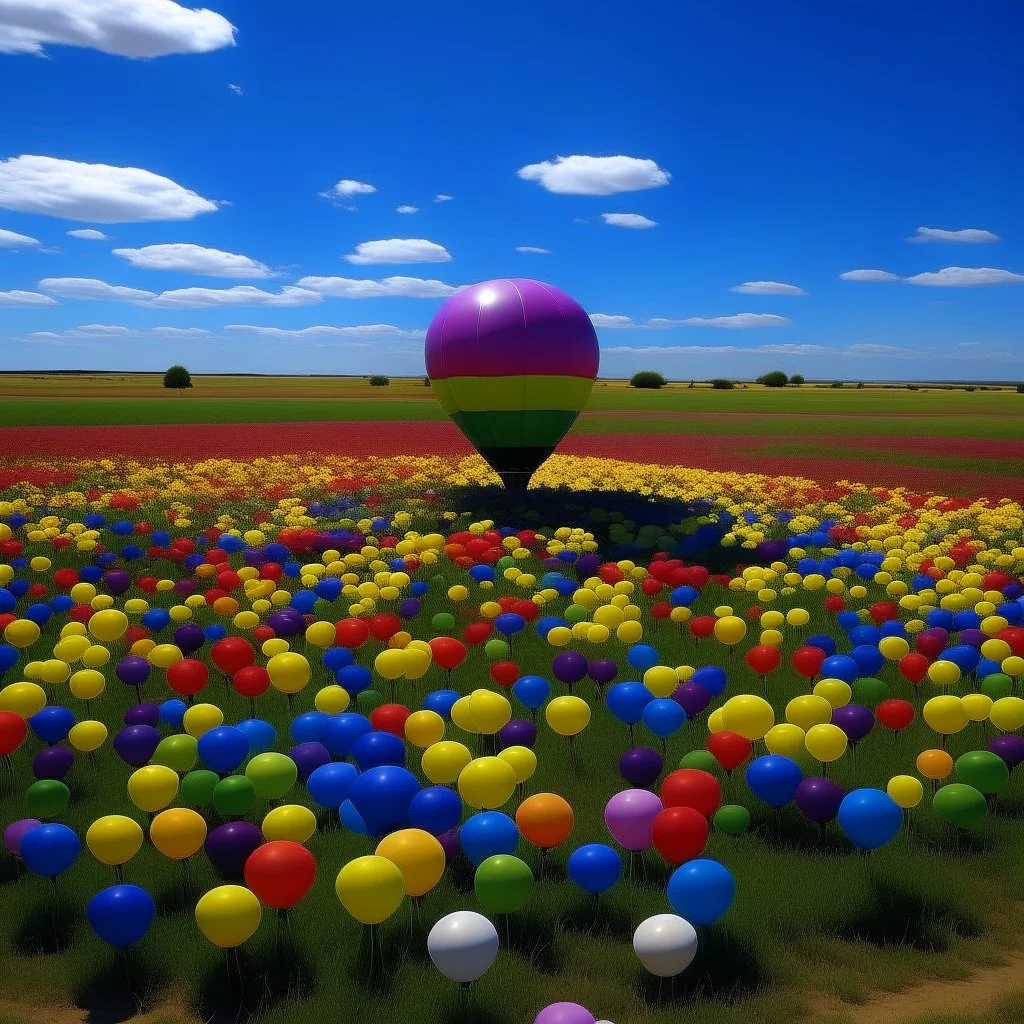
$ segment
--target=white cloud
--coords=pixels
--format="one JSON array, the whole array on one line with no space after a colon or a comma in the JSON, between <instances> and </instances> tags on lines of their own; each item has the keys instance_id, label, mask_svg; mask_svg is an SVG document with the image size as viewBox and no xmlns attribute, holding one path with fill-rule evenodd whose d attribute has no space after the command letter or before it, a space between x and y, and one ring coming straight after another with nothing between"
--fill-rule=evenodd
<instances>
[{"instance_id":1,"label":"white cloud","mask_svg":"<svg viewBox=\"0 0 1024 1024\"><path fill-rule=\"evenodd\" d=\"M604 195L658 188L669 184L671 175L657 165L655 161L621 155L606 157L596 157L584 155L573 155L567 157L557 156L554 161L548 160L522 167L516 173L521 179L537 182L548 191L561 194L588 195Z\"/></svg>"},{"instance_id":2,"label":"white cloud","mask_svg":"<svg viewBox=\"0 0 1024 1024\"><path fill-rule=\"evenodd\" d=\"M543 247L527 245L514 247L516 252L526 254L550 254L551 250Z\"/></svg>"},{"instance_id":3,"label":"white cloud","mask_svg":"<svg viewBox=\"0 0 1024 1024\"><path fill-rule=\"evenodd\" d=\"M136 249L128 248L116 248L112 250L113 254L127 260L132 266L142 269L173 271L207 276L256 279L272 277L271 271L267 266L246 256L188 243L166 243L151 245Z\"/></svg>"},{"instance_id":4,"label":"white cloud","mask_svg":"<svg viewBox=\"0 0 1024 1024\"><path fill-rule=\"evenodd\" d=\"M246 333L286 339L302 339L312 337L335 337L342 338L375 336L408 339L422 339L425 335L425 330L409 330L388 324L375 324L348 326L343 327L323 325L312 326L300 329L287 329L269 326L232 324L225 327L224 331Z\"/></svg>"},{"instance_id":5,"label":"white cloud","mask_svg":"<svg viewBox=\"0 0 1024 1024\"><path fill-rule=\"evenodd\" d=\"M93 324L86 324L67 332L68 336L80 336L109 337L113 338L134 336L138 333L137 329L121 325Z\"/></svg>"},{"instance_id":6,"label":"white cloud","mask_svg":"<svg viewBox=\"0 0 1024 1024\"><path fill-rule=\"evenodd\" d=\"M870 356L882 355L895 356L915 356L921 354L912 349L901 346L871 343L862 343L849 346L844 350L844 354Z\"/></svg>"},{"instance_id":7,"label":"white cloud","mask_svg":"<svg viewBox=\"0 0 1024 1024\"><path fill-rule=\"evenodd\" d=\"M889 282L901 280L900 275L882 270L874 269L856 269L839 274L841 280L864 282Z\"/></svg>"},{"instance_id":8,"label":"white cloud","mask_svg":"<svg viewBox=\"0 0 1024 1024\"><path fill-rule=\"evenodd\" d=\"M211 333L207 329L194 327L188 328L169 326L158 326L150 329L150 333L155 335L172 338L179 338L202 337L207 336Z\"/></svg>"},{"instance_id":9,"label":"white cloud","mask_svg":"<svg viewBox=\"0 0 1024 1024\"><path fill-rule=\"evenodd\" d=\"M59 333L41 331L31 332L23 336L22 340L33 342L39 342L43 343L52 342L58 342L62 341L62 337Z\"/></svg>"},{"instance_id":10,"label":"white cloud","mask_svg":"<svg viewBox=\"0 0 1024 1024\"><path fill-rule=\"evenodd\" d=\"M429 299L445 297L454 294L466 286L452 286L438 280L399 276L393 276L378 280L310 276L302 278L297 284L302 288L307 288L326 296L338 298L360 299L390 297L422 298Z\"/></svg>"},{"instance_id":11,"label":"white cloud","mask_svg":"<svg viewBox=\"0 0 1024 1024\"><path fill-rule=\"evenodd\" d=\"M657 222L639 214L631 213L603 213L602 217L605 224L633 229L649 229L657 226Z\"/></svg>"},{"instance_id":12,"label":"white cloud","mask_svg":"<svg viewBox=\"0 0 1024 1024\"><path fill-rule=\"evenodd\" d=\"M0 228L0 249L7 248L13 249L39 246L40 242L36 238Z\"/></svg>"},{"instance_id":13,"label":"white cloud","mask_svg":"<svg viewBox=\"0 0 1024 1024\"><path fill-rule=\"evenodd\" d=\"M604 352L614 354L669 354L712 355L733 354L740 355L749 353L781 355L800 355L805 356L827 354L833 354L836 350L813 344L784 344L782 345L764 345L749 347L730 345L709 346L705 345L665 346L625 346L606 348Z\"/></svg>"},{"instance_id":14,"label":"white cloud","mask_svg":"<svg viewBox=\"0 0 1024 1024\"><path fill-rule=\"evenodd\" d=\"M154 297L148 305L163 308L203 308L253 306L286 307L310 305L323 301L320 294L302 287L284 286L276 294L250 285L240 285L225 289L194 287L165 291Z\"/></svg>"},{"instance_id":15,"label":"white cloud","mask_svg":"<svg viewBox=\"0 0 1024 1024\"><path fill-rule=\"evenodd\" d=\"M598 328L612 329L638 327L642 326L634 322L630 317L623 315L611 315L599 313L593 313L589 315L593 325Z\"/></svg>"},{"instance_id":16,"label":"white cloud","mask_svg":"<svg viewBox=\"0 0 1024 1024\"><path fill-rule=\"evenodd\" d=\"M108 240L108 236L102 232L94 229L76 229L66 232L67 236L72 237L77 239L103 241Z\"/></svg>"},{"instance_id":17,"label":"white cloud","mask_svg":"<svg viewBox=\"0 0 1024 1024\"><path fill-rule=\"evenodd\" d=\"M11 306L30 307L51 306L59 304L52 297L35 292L19 290L0 291L0 306Z\"/></svg>"},{"instance_id":18,"label":"white cloud","mask_svg":"<svg viewBox=\"0 0 1024 1024\"><path fill-rule=\"evenodd\" d=\"M914 285L931 286L964 287L1024 283L1024 276L1004 269L982 267L978 268L947 267L938 271L918 274L905 279L906 283Z\"/></svg>"},{"instance_id":19,"label":"white cloud","mask_svg":"<svg viewBox=\"0 0 1024 1024\"><path fill-rule=\"evenodd\" d=\"M396 207L396 212L400 214L409 215L415 214L419 212L419 207L414 205L404 204Z\"/></svg>"},{"instance_id":20,"label":"white cloud","mask_svg":"<svg viewBox=\"0 0 1024 1024\"><path fill-rule=\"evenodd\" d=\"M437 194L434 198L434 203L442 203L450 201L454 199L453 195L443 194Z\"/></svg>"},{"instance_id":21,"label":"white cloud","mask_svg":"<svg viewBox=\"0 0 1024 1024\"><path fill-rule=\"evenodd\" d=\"M979 347L982 343L975 341L965 342L958 343L957 348L970 348Z\"/></svg>"},{"instance_id":22,"label":"white cloud","mask_svg":"<svg viewBox=\"0 0 1024 1024\"><path fill-rule=\"evenodd\" d=\"M234 94L238 96L244 96L244 89L240 85L233 83L228 83L227 88Z\"/></svg>"},{"instance_id":23,"label":"white cloud","mask_svg":"<svg viewBox=\"0 0 1024 1024\"><path fill-rule=\"evenodd\" d=\"M203 53L234 45L234 27L223 16L207 9L190 9L170 0L0 0L0 53L41 55L45 45L65 45L95 49L113 55L138 58L146 58L177 54Z\"/></svg>"},{"instance_id":24,"label":"white cloud","mask_svg":"<svg viewBox=\"0 0 1024 1024\"><path fill-rule=\"evenodd\" d=\"M1000 240L998 236L988 230L971 228L967 229L952 230L924 227L918 227L915 234L907 238L907 242L922 243L934 242L975 244L984 243L992 243Z\"/></svg>"},{"instance_id":25,"label":"white cloud","mask_svg":"<svg viewBox=\"0 0 1024 1024\"><path fill-rule=\"evenodd\" d=\"M157 293L128 287L111 285L101 280L88 278L46 278L38 282L38 287L45 292L49 292L64 298L87 300L126 301L143 301L155 298Z\"/></svg>"},{"instance_id":26,"label":"white cloud","mask_svg":"<svg viewBox=\"0 0 1024 1024\"><path fill-rule=\"evenodd\" d=\"M647 321L647 326L654 328L664 328L680 326L709 327L731 329L740 329L787 326L793 322L789 319L779 315L759 313L738 313L740 314L712 317L695 317L679 319L652 318Z\"/></svg>"},{"instance_id":27,"label":"white cloud","mask_svg":"<svg viewBox=\"0 0 1024 1024\"><path fill-rule=\"evenodd\" d=\"M83 221L107 223L189 220L200 214L217 211L217 204L167 178L141 168L93 164L44 156L23 155L0 162L0 208Z\"/></svg>"},{"instance_id":28,"label":"white cloud","mask_svg":"<svg viewBox=\"0 0 1024 1024\"><path fill-rule=\"evenodd\" d=\"M772 281L748 281L732 287L730 291L742 294L761 295L776 295L803 296L807 294L805 290L795 285Z\"/></svg>"},{"instance_id":29,"label":"white cloud","mask_svg":"<svg viewBox=\"0 0 1024 1024\"><path fill-rule=\"evenodd\" d=\"M447 262L453 259L445 247L425 239L405 239L393 238L363 242L357 245L355 252L343 257L350 263L363 265L370 264L397 264Z\"/></svg>"},{"instance_id":30,"label":"white cloud","mask_svg":"<svg viewBox=\"0 0 1024 1024\"><path fill-rule=\"evenodd\" d=\"M353 179L340 179L333 187L333 193L338 196L349 197L354 195L375 193L378 190L373 185Z\"/></svg>"}]
</instances>

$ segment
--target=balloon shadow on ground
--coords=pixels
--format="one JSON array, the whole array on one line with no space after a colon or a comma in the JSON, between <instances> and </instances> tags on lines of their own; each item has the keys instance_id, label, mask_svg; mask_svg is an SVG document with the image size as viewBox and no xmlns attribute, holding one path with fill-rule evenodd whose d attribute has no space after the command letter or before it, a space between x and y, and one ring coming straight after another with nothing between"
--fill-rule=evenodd
<instances>
[{"instance_id":1,"label":"balloon shadow on ground","mask_svg":"<svg viewBox=\"0 0 1024 1024\"><path fill-rule=\"evenodd\" d=\"M847 839L835 831L836 826L823 828L807 819L780 810L759 816L751 829L765 845L777 849L817 855L852 856L858 852Z\"/></svg>"},{"instance_id":2,"label":"balloon shadow on ground","mask_svg":"<svg viewBox=\"0 0 1024 1024\"><path fill-rule=\"evenodd\" d=\"M964 913L953 905L937 900L929 900L916 893L892 885L875 884L866 907L839 928L839 937L853 941L865 941L877 946L904 946L928 952L945 952L957 938L977 938L984 932L981 920Z\"/></svg>"},{"instance_id":3,"label":"balloon shadow on ground","mask_svg":"<svg viewBox=\"0 0 1024 1024\"><path fill-rule=\"evenodd\" d=\"M74 907L56 893L51 893L47 901L33 908L25 917L13 936L12 945L16 952L31 955L61 953L68 949L73 943L78 922Z\"/></svg>"},{"instance_id":4,"label":"balloon shadow on ground","mask_svg":"<svg viewBox=\"0 0 1024 1024\"><path fill-rule=\"evenodd\" d=\"M476 1004L471 991L467 996L449 1004L442 1008L437 1018L439 1024L499 1024L500 1018L489 1010Z\"/></svg>"},{"instance_id":5,"label":"balloon shadow on ground","mask_svg":"<svg viewBox=\"0 0 1024 1024\"><path fill-rule=\"evenodd\" d=\"M74 991L75 1005L85 1011L88 1024L119 1024L152 1009L170 981L162 970L143 958L137 950L127 949L123 951L114 951L108 955L99 970Z\"/></svg>"},{"instance_id":6,"label":"balloon shadow on ground","mask_svg":"<svg viewBox=\"0 0 1024 1024\"><path fill-rule=\"evenodd\" d=\"M528 910L522 910L514 914L503 915L497 925L500 939L506 948L528 960L533 968L545 974L556 974L562 969L564 960L554 944L558 925L554 922Z\"/></svg>"},{"instance_id":7,"label":"balloon shadow on ground","mask_svg":"<svg viewBox=\"0 0 1024 1024\"><path fill-rule=\"evenodd\" d=\"M657 1006L690 1005L703 1001L729 1002L747 997L770 984L771 979L756 956L752 945L743 941L729 929L716 925L701 929L697 956L684 973L673 979L661 979L646 972L639 976L637 984L641 997L649 1004Z\"/></svg>"},{"instance_id":8,"label":"balloon shadow on ground","mask_svg":"<svg viewBox=\"0 0 1024 1024\"><path fill-rule=\"evenodd\" d=\"M191 876L183 876L170 887L162 890L155 895L155 903L158 914L162 916L170 916L187 911L191 912L202 893L202 889Z\"/></svg>"},{"instance_id":9,"label":"balloon shadow on ground","mask_svg":"<svg viewBox=\"0 0 1024 1024\"><path fill-rule=\"evenodd\" d=\"M591 897L577 902L561 920L565 929L588 935L610 937L626 942L631 942L635 929L631 915L624 910L604 900L597 900Z\"/></svg>"},{"instance_id":10,"label":"balloon shadow on ground","mask_svg":"<svg viewBox=\"0 0 1024 1024\"><path fill-rule=\"evenodd\" d=\"M13 883L18 881L24 873L24 867L20 859L8 853L0 854L0 885Z\"/></svg>"},{"instance_id":11,"label":"balloon shadow on ground","mask_svg":"<svg viewBox=\"0 0 1024 1024\"><path fill-rule=\"evenodd\" d=\"M960 857L991 853L999 844L993 836L975 831L966 831L949 826L940 826L923 830L916 826L912 827L910 835L917 848L933 853Z\"/></svg>"}]
</instances>

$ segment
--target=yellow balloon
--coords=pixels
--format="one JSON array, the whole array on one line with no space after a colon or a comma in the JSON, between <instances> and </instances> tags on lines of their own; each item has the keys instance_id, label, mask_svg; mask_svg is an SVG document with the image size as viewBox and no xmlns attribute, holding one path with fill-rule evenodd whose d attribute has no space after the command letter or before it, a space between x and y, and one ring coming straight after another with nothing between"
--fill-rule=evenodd
<instances>
[{"instance_id":1,"label":"yellow balloon","mask_svg":"<svg viewBox=\"0 0 1024 1024\"><path fill-rule=\"evenodd\" d=\"M469 697L469 712L470 716L477 726L477 731L484 735L494 735L510 721L512 714L511 704L503 695L487 689L476 689Z\"/></svg>"},{"instance_id":2,"label":"yellow balloon","mask_svg":"<svg viewBox=\"0 0 1024 1024\"><path fill-rule=\"evenodd\" d=\"M27 619L16 619L5 626L4 635L7 642L16 648L25 649L37 641L40 635L40 628L34 621Z\"/></svg>"},{"instance_id":3,"label":"yellow balloon","mask_svg":"<svg viewBox=\"0 0 1024 1024\"><path fill-rule=\"evenodd\" d=\"M278 690L286 694L294 694L302 690L309 682L311 675L310 665L305 657L295 652L285 651L272 656L267 665L267 669L271 683Z\"/></svg>"},{"instance_id":4,"label":"yellow balloon","mask_svg":"<svg viewBox=\"0 0 1024 1024\"><path fill-rule=\"evenodd\" d=\"M675 669L661 665L656 665L646 670L643 676L643 684L656 698L665 698L670 696L680 684Z\"/></svg>"},{"instance_id":5,"label":"yellow balloon","mask_svg":"<svg viewBox=\"0 0 1024 1024\"><path fill-rule=\"evenodd\" d=\"M412 646L417 641L412 641L402 652L404 656L404 677L411 680L422 678L429 669L432 663L432 653L429 647Z\"/></svg>"},{"instance_id":6,"label":"yellow balloon","mask_svg":"<svg viewBox=\"0 0 1024 1024\"><path fill-rule=\"evenodd\" d=\"M281 637L275 637L267 640L261 645L261 652L268 658L272 658L290 650L290 645L288 641Z\"/></svg>"},{"instance_id":7,"label":"yellow balloon","mask_svg":"<svg viewBox=\"0 0 1024 1024\"><path fill-rule=\"evenodd\" d=\"M183 655L180 649L176 645L168 643L164 643L155 646L151 649L146 657L149 662L157 668L166 669L179 661L183 660Z\"/></svg>"},{"instance_id":8,"label":"yellow balloon","mask_svg":"<svg viewBox=\"0 0 1024 1024\"><path fill-rule=\"evenodd\" d=\"M1024 725L1024 699L1008 696L999 699L993 702L990 712L990 720L995 727L1004 732L1016 731Z\"/></svg>"},{"instance_id":9,"label":"yellow balloon","mask_svg":"<svg viewBox=\"0 0 1024 1024\"><path fill-rule=\"evenodd\" d=\"M969 720L976 723L986 721L990 716L993 700L984 693L972 693L964 696L961 700L964 710Z\"/></svg>"},{"instance_id":10,"label":"yellow balloon","mask_svg":"<svg viewBox=\"0 0 1024 1024\"><path fill-rule=\"evenodd\" d=\"M928 666L927 673L930 680L937 685L950 686L958 682L961 674L960 669L953 661L937 660Z\"/></svg>"},{"instance_id":11,"label":"yellow balloon","mask_svg":"<svg viewBox=\"0 0 1024 1024\"><path fill-rule=\"evenodd\" d=\"M963 729L968 724L968 717L960 698L952 695L944 695L932 698L925 703L922 713L924 719L928 726L938 733L945 735L951 735Z\"/></svg>"},{"instance_id":12,"label":"yellow balloon","mask_svg":"<svg viewBox=\"0 0 1024 1024\"><path fill-rule=\"evenodd\" d=\"M408 828L393 833L381 840L376 849L376 855L392 862L399 870L403 878L405 894L412 897L421 897L432 889L442 877L446 861L444 849L434 836L422 829Z\"/></svg>"},{"instance_id":13,"label":"yellow balloon","mask_svg":"<svg viewBox=\"0 0 1024 1024\"><path fill-rule=\"evenodd\" d=\"M46 706L46 693L38 684L30 682L19 682L10 684L0 689L0 710L11 711L27 719Z\"/></svg>"},{"instance_id":14,"label":"yellow balloon","mask_svg":"<svg viewBox=\"0 0 1024 1024\"><path fill-rule=\"evenodd\" d=\"M73 747L81 752L91 752L97 750L106 740L108 733L107 727L101 722L92 720L86 720L77 723L69 730L68 737L69 741Z\"/></svg>"},{"instance_id":15,"label":"yellow balloon","mask_svg":"<svg viewBox=\"0 0 1024 1024\"><path fill-rule=\"evenodd\" d=\"M90 634L99 640L105 643L117 640L123 635L129 624L128 618L122 611L112 608L108 608L95 612L89 619L87 625Z\"/></svg>"},{"instance_id":16,"label":"yellow balloon","mask_svg":"<svg viewBox=\"0 0 1024 1024\"><path fill-rule=\"evenodd\" d=\"M336 629L333 623L325 621L318 621L309 625L305 632L305 640L314 646L327 649L336 643Z\"/></svg>"},{"instance_id":17,"label":"yellow balloon","mask_svg":"<svg viewBox=\"0 0 1024 1024\"><path fill-rule=\"evenodd\" d=\"M424 709L413 713L406 719L404 731L406 739L417 747L425 749L443 739L445 731L445 721L439 714L431 710Z\"/></svg>"},{"instance_id":18,"label":"yellow balloon","mask_svg":"<svg viewBox=\"0 0 1024 1024\"><path fill-rule=\"evenodd\" d=\"M517 784L523 783L534 774L537 766L537 758L534 752L527 747L515 745L505 748L497 756L510 765L515 773Z\"/></svg>"},{"instance_id":19,"label":"yellow balloon","mask_svg":"<svg viewBox=\"0 0 1024 1024\"><path fill-rule=\"evenodd\" d=\"M344 688L336 684L331 684L320 689L314 699L314 705L317 710L330 715L344 713L350 704L350 696Z\"/></svg>"},{"instance_id":20,"label":"yellow balloon","mask_svg":"<svg viewBox=\"0 0 1024 1024\"><path fill-rule=\"evenodd\" d=\"M154 817L150 825L150 839L159 852L171 859L182 861L192 856L202 847L207 835L207 825L202 816L190 808L171 808L162 811Z\"/></svg>"},{"instance_id":21,"label":"yellow balloon","mask_svg":"<svg viewBox=\"0 0 1024 1024\"><path fill-rule=\"evenodd\" d=\"M517 784L515 771L507 762L495 756L475 758L458 775L457 788L464 801L474 808L491 810L503 806L511 797Z\"/></svg>"},{"instance_id":22,"label":"yellow balloon","mask_svg":"<svg viewBox=\"0 0 1024 1024\"><path fill-rule=\"evenodd\" d=\"M758 695L742 694L730 699L723 707L723 719L726 730L737 733L751 741L761 739L775 723L774 711L769 703Z\"/></svg>"},{"instance_id":23,"label":"yellow balloon","mask_svg":"<svg viewBox=\"0 0 1024 1024\"><path fill-rule=\"evenodd\" d=\"M150 813L162 810L177 796L179 785L178 775L171 769L161 765L148 765L135 770L129 778L127 787L130 798L140 810Z\"/></svg>"},{"instance_id":24,"label":"yellow balloon","mask_svg":"<svg viewBox=\"0 0 1024 1024\"><path fill-rule=\"evenodd\" d=\"M726 615L716 620L714 627L714 634L717 640L724 645L731 646L738 644L746 634L746 622L741 618L734 615Z\"/></svg>"},{"instance_id":25,"label":"yellow balloon","mask_svg":"<svg viewBox=\"0 0 1024 1024\"><path fill-rule=\"evenodd\" d=\"M76 698L83 700L91 700L103 693L106 685L105 676L95 669L81 669L72 674L69 680L69 689Z\"/></svg>"},{"instance_id":26,"label":"yellow balloon","mask_svg":"<svg viewBox=\"0 0 1024 1024\"><path fill-rule=\"evenodd\" d=\"M79 660L91 644L87 638L79 635L73 635L60 640L53 649L54 656L69 665Z\"/></svg>"},{"instance_id":27,"label":"yellow balloon","mask_svg":"<svg viewBox=\"0 0 1024 1024\"><path fill-rule=\"evenodd\" d=\"M633 644L638 642L642 638L643 632L643 628L640 622L636 620L627 620L618 625L615 630L615 634L617 639L626 644ZM555 627L548 635L549 644L551 642L552 634L564 628L565 627Z\"/></svg>"},{"instance_id":28,"label":"yellow balloon","mask_svg":"<svg viewBox=\"0 0 1024 1024\"><path fill-rule=\"evenodd\" d=\"M248 889L239 885L228 884L216 887L203 895L196 905L195 915L198 926L208 940L218 947L227 949L237 947L249 939L256 931L261 921L262 909L258 898Z\"/></svg>"},{"instance_id":29,"label":"yellow balloon","mask_svg":"<svg viewBox=\"0 0 1024 1024\"><path fill-rule=\"evenodd\" d=\"M70 672L70 666L65 662L59 659L55 658L43 662L40 674L41 681L51 684L56 684L64 682L69 678Z\"/></svg>"},{"instance_id":30,"label":"yellow balloon","mask_svg":"<svg viewBox=\"0 0 1024 1024\"><path fill-rule=\"evenodd\" d=\"M1012 655L1002 660L1000 667L1002 672L1014 678L1024 675L1024 658L1016 655Z\"/></svg>"},{"instance_id":31,"label":"yellow balloon","mask_svg":"<svg viewBox=\"0 0 1024 1024\"><path fill-rule=\"evenodd\" d=\"M590 723L591 713L589 705L579 697L569 695L555 698L546 705L545 716L548 725L558 734L567 737L577 736Z\"/></svg>"},{"instance_id":32,"label":"yellow balloon","mask_svg":"<svg viewBox=\"0 0 1024 1024\"><path fill-rule=\"evenodd\" d=\"M306 842L315 834L317 826L316 816L308 807L296 804L286 804L271 809L264 818L261 826L264 837L267 841L285 840L302 844Z\"/></svg>"},{"instance_id":33,"label":"yellow balloon","mask_svg":"<svg viewBox=\"0 0 1024 1024\"><path fill-rule=\"evenodd\" d=\"M1001 662L1012 654L1012 650L1009 645L1004 639L992 637L981 644L980 650L982 655L986 658L997 662Z\"/></svg>"},{"instance_id":34,"label":"yellow balloon","mask_svg":"<svg viewBox=\"0 0 1024 1024\"><path fill-rule=\"evenodd\" d=\"M849 703L852 697L852 689L849 684L842 680L832 678L828 678L819 681L813 688L813 695L826 699L832 709L844 706Z\"/></svg>"},{"instance_id":35,"label":"yellow balloon","mask_svg":"<svg viewBox=\"0 0 1024 1024\"><path fill-rule=\"evenodd\" d=\"M361 924L369 925L379 924L392 915L401 903L405 890L405 881L399 866L382 856L371 855L356 858L345 865L338 874L335 885L336 893L345 910Z\"/></svg>"},{"instance_id":36,"label":"yellow balloon","mask_svg":"<svg viewBox=\"0 0 1024 1024\"><path fill-rule=\"evenodd\" d=\"M805 745L808 752L819 762L826 763L835 761L846 751L848 739L845 733L837 726L830 724L815 724L807 732L805 738Z\"/></svg>"},{"instance_id":37,"label":"yellow balloon","mask_svg":"<svg viewBox=\"0 0 1024 1024\"><path fill-rule=\"evenodd\" d=\"M387 680L395 680L403 676L406 662L405 651L398 649L387 649L380 652L374 660L374 670L378 675Z\"/></svg>"},{"instance_id":38,"label":"yellow balloon","mask_svg":"<svg viewBox=\"0 0 1024 1024\"><path fill-rule=\"evenodd\" d=\"M81 657L82 664L88 668L95 669L105 665L110 659L110 652L106 647L96 644L89 647Z\"/></svg>"},{"instance_id":39,"label":"yellow balloon","mask_svg":"<svg viewBox=\"0 0 1024 1024\"><path fill-rule=\"evenodd\" d=\"M786 621L789 626L800 627L806 625L810 619L810 614L806 609L800 608L791 608L786 615Z\"/></svg>"},{"instance_id":40,"label":"yellow balloon","mask_svg":"<svg viewBox=\"0 0 1024 1024\"><path fill-rule=\"evenodd\" d=\"M723 708L717 708L708 715L707 724L709 733L713 734L719 732L726 731L726 727L724 723L724 717Z\"/></svg>"},{"instance_id":41,"label":"yellow balloon","mask_svg":"<svg viewBox=\"0 0 1024 1024\"><path fill-rule=\"evenodd\" d=\"M898 806L904 809L911 809L919 804L923 796L923 787L919 779L906 775L899 775L890 779L886 788L888 794Z\"/></svg>"},{"instance_id":42,"label":"yellow balloon","mask_svg":"<svg viewBox=\"0 0 1024 1024\"><path fill-rule=\"evenodd\" d=\"M86 843L91 853L102 863L109 866L120 866L132 858L142 847L144 836L141 826L134 819L121 815L106 815L95 820L86 832Z\"/></svg>"},{"instance_id":43,"label":"yellow balloon","mask_svg":"<svg viewBox=\"0 0 1024 1024\"><path fill-rule=\"evenodd\" d=\"M888 636L881 639L878 644L878 648L880 652L888 661L898 661L910 651L910 646L908 642L904 637L894 636Z\"/></svg>"},{"instance_id":44,"label":"yellow balloon","mask_svg":"<svg viewBox=\"0 0 1024 1024\"><path fill-rule=\"evenodd\" d=\"M800 727L806 732L814 726L831 722L833 706L825 697L813 694L792 698L786 706L785 715L787 721Z\"/></svg>"},{"instance_id":45,"label":"yellow balloon","mask_svg":"<svg viewBox=\"0 0 1024 1024\"><path fill-rule=\"evenodd\" d=\"M449 784L455 782L472 759L469 749L460 743L451 740L438 742L425 749L421 759L421 768L425 776L434 784Z\"/></svg>"},{"instance_id":46,"label":"yellow balloon","mask_svg":"<svg viewBox=\"0 0 1024 1024\"><path fill-rule=\"evenodd\" d=\"M788 723L779 723L768 730L764 737L766 745L770 753L790 757L794 757L804 750L805 733L799 726Z\"/></svg>"},{"instance_id":47,"label":"yellow balloon","mask_svg":"<svg viewBox=\"0 0 1024 1024\"><path fill-rule=\"evenodd\" d=\"M470 711L470 694L459 698L451 708L451 718L453 723L459 728L466 732L477 735L480 731Z\"/></svg>"},{"instance_id":48,"label":"yellow balloon","mask_svg":"<svg viewBox=\"0 0 1024 1024\"><path fill-rule=\"evenodd\" d=\"M183 716L183 725L186 732L197 739L201 738L208 731L221 725L225 719L222 710L214 704L202 703L188 707Z\"/></svg>"}]
</instances>

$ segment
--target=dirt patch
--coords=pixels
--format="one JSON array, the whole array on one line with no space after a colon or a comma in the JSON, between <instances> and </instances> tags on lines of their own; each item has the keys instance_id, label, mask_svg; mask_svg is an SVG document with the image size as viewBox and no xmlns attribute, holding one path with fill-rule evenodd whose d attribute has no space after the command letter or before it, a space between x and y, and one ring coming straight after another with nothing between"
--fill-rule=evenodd
<instances>
[{"instance_id":1,"label":"dirt patch","mask_svg":"<svg viewBox=\"0 0 1024 1024\"><path fill-rule=\"evenodd\" d=\"M90 1018L90 1011L72 1005L60 1004L40 1004L36 1005L0 998L0 1020L18 1024L86 1024ZM191 1010L182 994L172 990L156 1006L144 1013L129 1017L130 1024L200 1024L199 1020Z\"/></svg>"}]
</instances>

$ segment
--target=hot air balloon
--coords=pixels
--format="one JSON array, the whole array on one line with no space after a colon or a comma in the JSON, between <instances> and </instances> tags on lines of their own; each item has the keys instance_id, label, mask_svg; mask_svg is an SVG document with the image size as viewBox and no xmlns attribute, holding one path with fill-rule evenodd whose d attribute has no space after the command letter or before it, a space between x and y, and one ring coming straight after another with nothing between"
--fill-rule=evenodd
<instances>
[{"instance_id":1,"label":"hot air balloon","mask_svg":"<svg viewBox=\"0 0 1024 1024\"><path fill-rule=\"evenodd\" d=\"M447 299L433 319L426 335L425 355L428 374L442 407L509 488L524 488L534 472L552 452L578 416L589 397L598 368L599 352L596 333L587 313L575 300L555 287L529 279L498 279L474 285Z\"/></svg>"}]
</instances>

